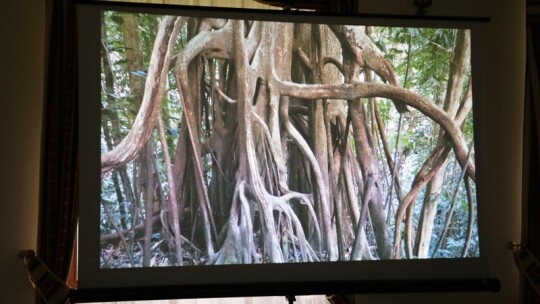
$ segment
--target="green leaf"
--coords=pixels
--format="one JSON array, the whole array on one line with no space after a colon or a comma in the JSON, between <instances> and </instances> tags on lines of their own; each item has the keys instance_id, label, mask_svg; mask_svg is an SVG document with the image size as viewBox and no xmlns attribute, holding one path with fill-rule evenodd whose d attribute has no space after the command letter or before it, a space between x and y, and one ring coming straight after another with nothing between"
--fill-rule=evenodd
<instances>
[{"instance_id":1,"label":"green leaf","mask_svg":"<svg viewBox=\"0 0 540 304\"><path fill-rule=\"evenodd\" d=\"M420 34L420 32L418 28L408 28L409 35L411 35L413 37L419 36Z\"/></svg>"},{"instance_id":2,"label":"green leaf","mask_svg":"<svg viewBox=\"0 0 540 304\"><path fill-rule=\"evenodd\" d=\"M123 18L117 15L113 15L111 18L113 22L114 22L119 25L122 25L124 23Z\"/></svg>"}]
</instances>

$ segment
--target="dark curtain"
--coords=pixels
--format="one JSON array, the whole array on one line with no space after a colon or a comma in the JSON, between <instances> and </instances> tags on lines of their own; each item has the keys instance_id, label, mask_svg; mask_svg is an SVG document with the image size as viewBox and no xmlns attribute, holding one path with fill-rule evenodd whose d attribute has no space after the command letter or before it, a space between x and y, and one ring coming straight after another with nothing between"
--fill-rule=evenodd
<instances>
[{"instance_id":1,"label":"dark curtain","mask_svg":"<svg viewBox=\"0 0 540 304\"><path fill-rule=\"evenodd\" d=\"M45 102L44 106L40 201L40 216L37 254L56 275L66 282L68 278L76 233L78 194L78 117L77 94L77 66L75 8L73 0L47 0L46 5L47 16L46 57Z\"/></svg>"},{"instance_id":2,"label":"dark curtain","mask_svg":"<svg viewBox=\"0 0 540 304\"><path fill-rule=\"evenodd\" d=\"M524 136L524 170L523 183L524 187L523 196L523 227L522 232L523 242L535 257L540 260L540 151L539 147L540 141L540 81L538 76L540 72L540 15L527 15L527 57L526 78ZM532 303L536 304L540 304L540 297L531 286L527 279L523 278L523 302L528 304Z\"/></svg>"}]
</instances>

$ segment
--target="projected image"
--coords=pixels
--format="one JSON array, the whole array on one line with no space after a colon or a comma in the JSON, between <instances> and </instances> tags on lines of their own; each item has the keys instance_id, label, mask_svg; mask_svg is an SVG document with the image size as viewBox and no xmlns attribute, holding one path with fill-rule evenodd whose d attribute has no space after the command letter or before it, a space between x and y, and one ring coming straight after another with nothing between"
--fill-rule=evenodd
<instances>
[{"instance_id":1,"label":"projected image","mask_svg":"<svg viewBox=\"0 0 540 304\"><path fill-rule=\"evenodd\" d=\"M100 268L113 268L380 260L479 257L479 244L476 217L476 197L473 135L470 36L469 30L284 23L122 13L111 11L103 13L101 35L101 171L100 252Z\"/></svg>"}]
</instances>

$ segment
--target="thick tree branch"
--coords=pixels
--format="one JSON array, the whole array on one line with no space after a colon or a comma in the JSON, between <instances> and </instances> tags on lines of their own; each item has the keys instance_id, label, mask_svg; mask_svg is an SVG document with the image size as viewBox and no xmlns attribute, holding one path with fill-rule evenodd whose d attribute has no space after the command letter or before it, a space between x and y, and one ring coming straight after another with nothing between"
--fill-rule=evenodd
<instances>
[{"instance_id":1,"label":"thick tree branch","mask_svg":"<svg viewBox=\"0 0 540 304\"><path fill-rule=\"evenodd\" d=\"M154 46L151 59L142 103L133 125L127 136L112 150L102 155L101 160L101 177L103 178L109 171L126 163L136 158L138 154L150 137L152 133L157 116L160 112L161 105L165 91L164 86L172 53L176 42L176 35L173 36L173 32L177 34L181 23L177 21L178 17L168 16L162 22L159 29Z\"/></svg>"},{"instance_id":2,"label":"thick tree branch","mask_svg":"<svg viewBox=\"0 0 540 304\"><path fill-rule=\"evenodd\" d=\"M394 86L398 86L398 81L393 67L386 61L382 52L375 44L371 38L365 33L365 27L361 26L331 25L330 27L340 42L346 56L352 56L356 62L359 68L366 68L373 71L386 82ZM408 108L397 99L394 103L396 110L400 113L408 112Z\"/></svg>"},{"instance_id":3,"label":"thick tree branch","mask_svg":"<svg viewBox=\"0 0 540 304\"><path fill-rule=\"evenodd\" d=\"M210 259L214 256L213 240L216 236L215 225L212 214L210 210L210 202L204 176L201 160L200 158L202 151L195 114L195 110L190 90L189 75L188 71L189 65L194 58L207 50L213 50L218 49L230 52L225 41L226 34L231 32L230 22L219 30L202 32L195 36L185 47L178 57L175 68L176 78L180 88L181 100L184 107L184 115L190 140L189 141L193 153L191 154L196 175L195 181L197 190L197 195L200 201L201 213L204 220L204 231L206 242L206 251Z\"/></svg>"},{"instance_id":4,"label":"thick tree branch","mask_svg":"<svg viewBox=\"0 0 540 304\"><path fill-rule=\"evenodd\" d=\"M405 212L416 197L418 193L433 177L437 173L444 163L446 156L449 152L449 148L446 148L439 146L432 151L431 155L427 158L419 171L415 177L409 192L403 199L396 213L396 219L394 231L395 237L392 255L393 259L400 259L399 249L401 241L401 225Z\"/></svg>"},{"instance_id":5,"label":"thick tree branch","mask_svg":"<svg viewBox=\"0 0 540 304\"><path fill-rule=\"evenodd\" d=\"M415 108L440 125L447 133L449 137L460 165L464 167L467 162L467 145L459 126L442 110L428 100L417 94L402 88L385 84L377 83L351 82L353 83L325 85L310 84L301 84L285 81L273 80L276 86L281 94L298 98L312 100L321 98L338 99L348 99L378 97L386 98L394 100L397 99L411 107ZM468 174L475 181L475 166L472 162L467 165Z\"/></svg>"}]
</instances>

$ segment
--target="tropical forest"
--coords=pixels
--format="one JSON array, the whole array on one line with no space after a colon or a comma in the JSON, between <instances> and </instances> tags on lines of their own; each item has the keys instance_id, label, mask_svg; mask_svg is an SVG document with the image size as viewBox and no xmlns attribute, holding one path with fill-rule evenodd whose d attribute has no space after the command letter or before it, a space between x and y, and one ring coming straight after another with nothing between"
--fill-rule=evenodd
<instances>
[{"instance_id":1,"label":"tropical forest","mask_svg":"<svg viewBox=\"0 0 540 304\"><path fill-rule=\"evenodd\" d=\"M171 16L104 11L101 20L101 101L101 139L100 249L100 268L117 268L274 263L285 263L479 257L473 132L470 30L465 29L385 27L365 25L294 23L186 16Z\"/></svg>"}]
</instances>

